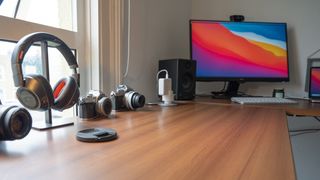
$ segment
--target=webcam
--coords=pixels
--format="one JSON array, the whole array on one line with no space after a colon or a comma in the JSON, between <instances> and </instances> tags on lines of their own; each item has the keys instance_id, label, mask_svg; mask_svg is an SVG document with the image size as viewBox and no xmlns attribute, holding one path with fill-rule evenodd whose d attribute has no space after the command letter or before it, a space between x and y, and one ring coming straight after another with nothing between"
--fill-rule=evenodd
<instances>
[{"instance_id":1,"label":"webcam","mask_svg":"<svg viewBox=\"0 0 320 180\"><path fill-rule=\"evenodd\" d=\"M231 15L230 17L230 21L239 22L241 22L245 20L244 16L242 15Z\"/></svg>"}]
</instances>

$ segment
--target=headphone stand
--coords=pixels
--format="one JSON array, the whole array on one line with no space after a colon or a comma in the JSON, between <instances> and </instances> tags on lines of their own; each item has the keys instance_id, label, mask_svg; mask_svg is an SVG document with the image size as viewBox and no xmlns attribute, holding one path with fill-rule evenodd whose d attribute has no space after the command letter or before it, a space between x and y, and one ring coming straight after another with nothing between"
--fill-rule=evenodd
<instances>
[{"instance_id":1,"label":"headphone stand","mask_svg":"<svg viewBox=\"0 0 320 180\"><path fill-rule=\"evenodd\" d=\"M39 121L33 122L32 127L33 129L38 130L46 130L61 127L72 125L74 124L73 119L74 118L54 118L55 121L52 121L52 114L51 109L50 109L45 112L45 121Z\"/></svg>"},{"instance_id":2,"label":"headphone stand","mask_svg":"<svg viewBox=\"0 0 320 180\"><path fill-rule=\"evenodd\" d=\"M40 130L44 130L56 128L66 126L72 125L75 123L71 120L73 119L67 119L59 118L55 119L59 121L53 123L52 118L52 111L51 109L47 109L49 110L45 111L45 121L43 121L33 122L32 127L33 129ZM41 57L43 65L42 67L44 76L48 81L49 82L50 81L49 76L49 72L48 53L48 45L46 41L41 41Z\"/></svg>"}]
</instances>

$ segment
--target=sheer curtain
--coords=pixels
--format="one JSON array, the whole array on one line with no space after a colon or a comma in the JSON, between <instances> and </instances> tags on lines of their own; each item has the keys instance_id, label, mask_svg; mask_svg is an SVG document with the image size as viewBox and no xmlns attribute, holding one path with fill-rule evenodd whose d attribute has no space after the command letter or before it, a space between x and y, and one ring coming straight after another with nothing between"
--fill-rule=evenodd
<instances>
[{"instance_id":1,"label":"sheer curtain","mask_svg":"<svg viewBox=\"0 0 320 180\"><path fill-rule=\"evenodd\" d=\"M121 81L122 76L121 63L126 54L124 50L126 48L124 44L125 28L125 17L126 13L125 6L125 0L95 0L90 2L90 10L89 14L90 20L90 24L88 27L90 47L88 48L89 52L89 58L91 58L91 78L90 85L91 89L98 89L103 91L106 93L110 93Z\"/></svg>"}]
</instances>

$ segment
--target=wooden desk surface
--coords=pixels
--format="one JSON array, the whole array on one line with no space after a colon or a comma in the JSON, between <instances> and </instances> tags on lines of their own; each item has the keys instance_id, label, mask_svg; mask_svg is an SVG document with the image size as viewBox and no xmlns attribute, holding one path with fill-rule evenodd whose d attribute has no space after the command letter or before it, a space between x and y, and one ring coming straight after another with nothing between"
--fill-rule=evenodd
<instances>
[{"instance_id":1,"label":"wooden desk surface","mask_svg":"<svg viewBox=\"0 0 320 180\"><path fill-rule=\"evenodd\" d=\"M191 103L168 108L162 108L158 106L147 107L135 112L114 112L111 118L93 121L77 120L76 125L45 131L38 131L32 130L26 138L18 141L0 142L0 179L118 179L177 179L251 179L284 180L295 179L295 173L287 125L286 115L283 110L267 109L237 106L225 106L210 104ZM117 129L119 136L116 141L102 143L86 143L77 141L75 137L76 132L87 127L105 127Z\"/></svg>"},{"instance_id":2,"label":"wooden desk surface","mask_svg":"<svg viewBox=\"0 0 320 180\"><path fill-rule=\"evenodd\" d=\"M209 103L225 105L245 106L258 107L268 108L275 109L281 109L285 110L288 114L292 115L309 116L320 116L320 103L312 103L308 100L298 99L293 99L299 103L295 104L261 104L243 105L236 103L231 102L230 99L213 99L209 97L197 97L196 101L202 103Z\"/></svg>"}]
</instances>

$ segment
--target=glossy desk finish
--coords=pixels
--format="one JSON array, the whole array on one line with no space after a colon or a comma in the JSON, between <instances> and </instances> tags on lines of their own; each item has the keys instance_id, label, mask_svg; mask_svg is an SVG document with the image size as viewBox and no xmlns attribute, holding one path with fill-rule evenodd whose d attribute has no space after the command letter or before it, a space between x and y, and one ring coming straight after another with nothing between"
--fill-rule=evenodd
<instances>
[{"instance_id":1,"label":"glossy desk finish","mask_svg":"<svg viewBox=\"0 0 320 180\"><path fill-rule=\"evenodd\" d=\"M113 112L112 116L106 119L92 121L77 120L74 126L65 127L46 131L32 131L27 137L19 141L7 142L0 142L0 179L118 179L171 179L175 180L184 179L193 179L197 180L210 179L249 179L286 180L295 179L295 172L290 143L285 112L281 110L238 106L224 106L213 104L191 103L168 108L162 108L158 106L148 106L135 112ZM77 141L75 137L76 132L87 127L107 127L116 129L120 136L116 141L102 143L85 143Z\"/></svg>"},{"instance_id":2,"label":"glossy desk finish","mask_svg":"<svg viewBox=\"0 0 320 180\"><path fill-rule=\"evenodd\" d=\"M308 100L304 99L292 99L294 100L298 102L299 103L293 104L253 104L249 105L247 104L243 105L236 103L231 102L230 99L213 99L209 97L197 97L196 101L199 103L208 103L224 105L241 106L260 107L264 108L279 109L286 111L286 113L290 115L305 116L320 116L320 103L312 103Z\"/></svg>"}]
</instances>

